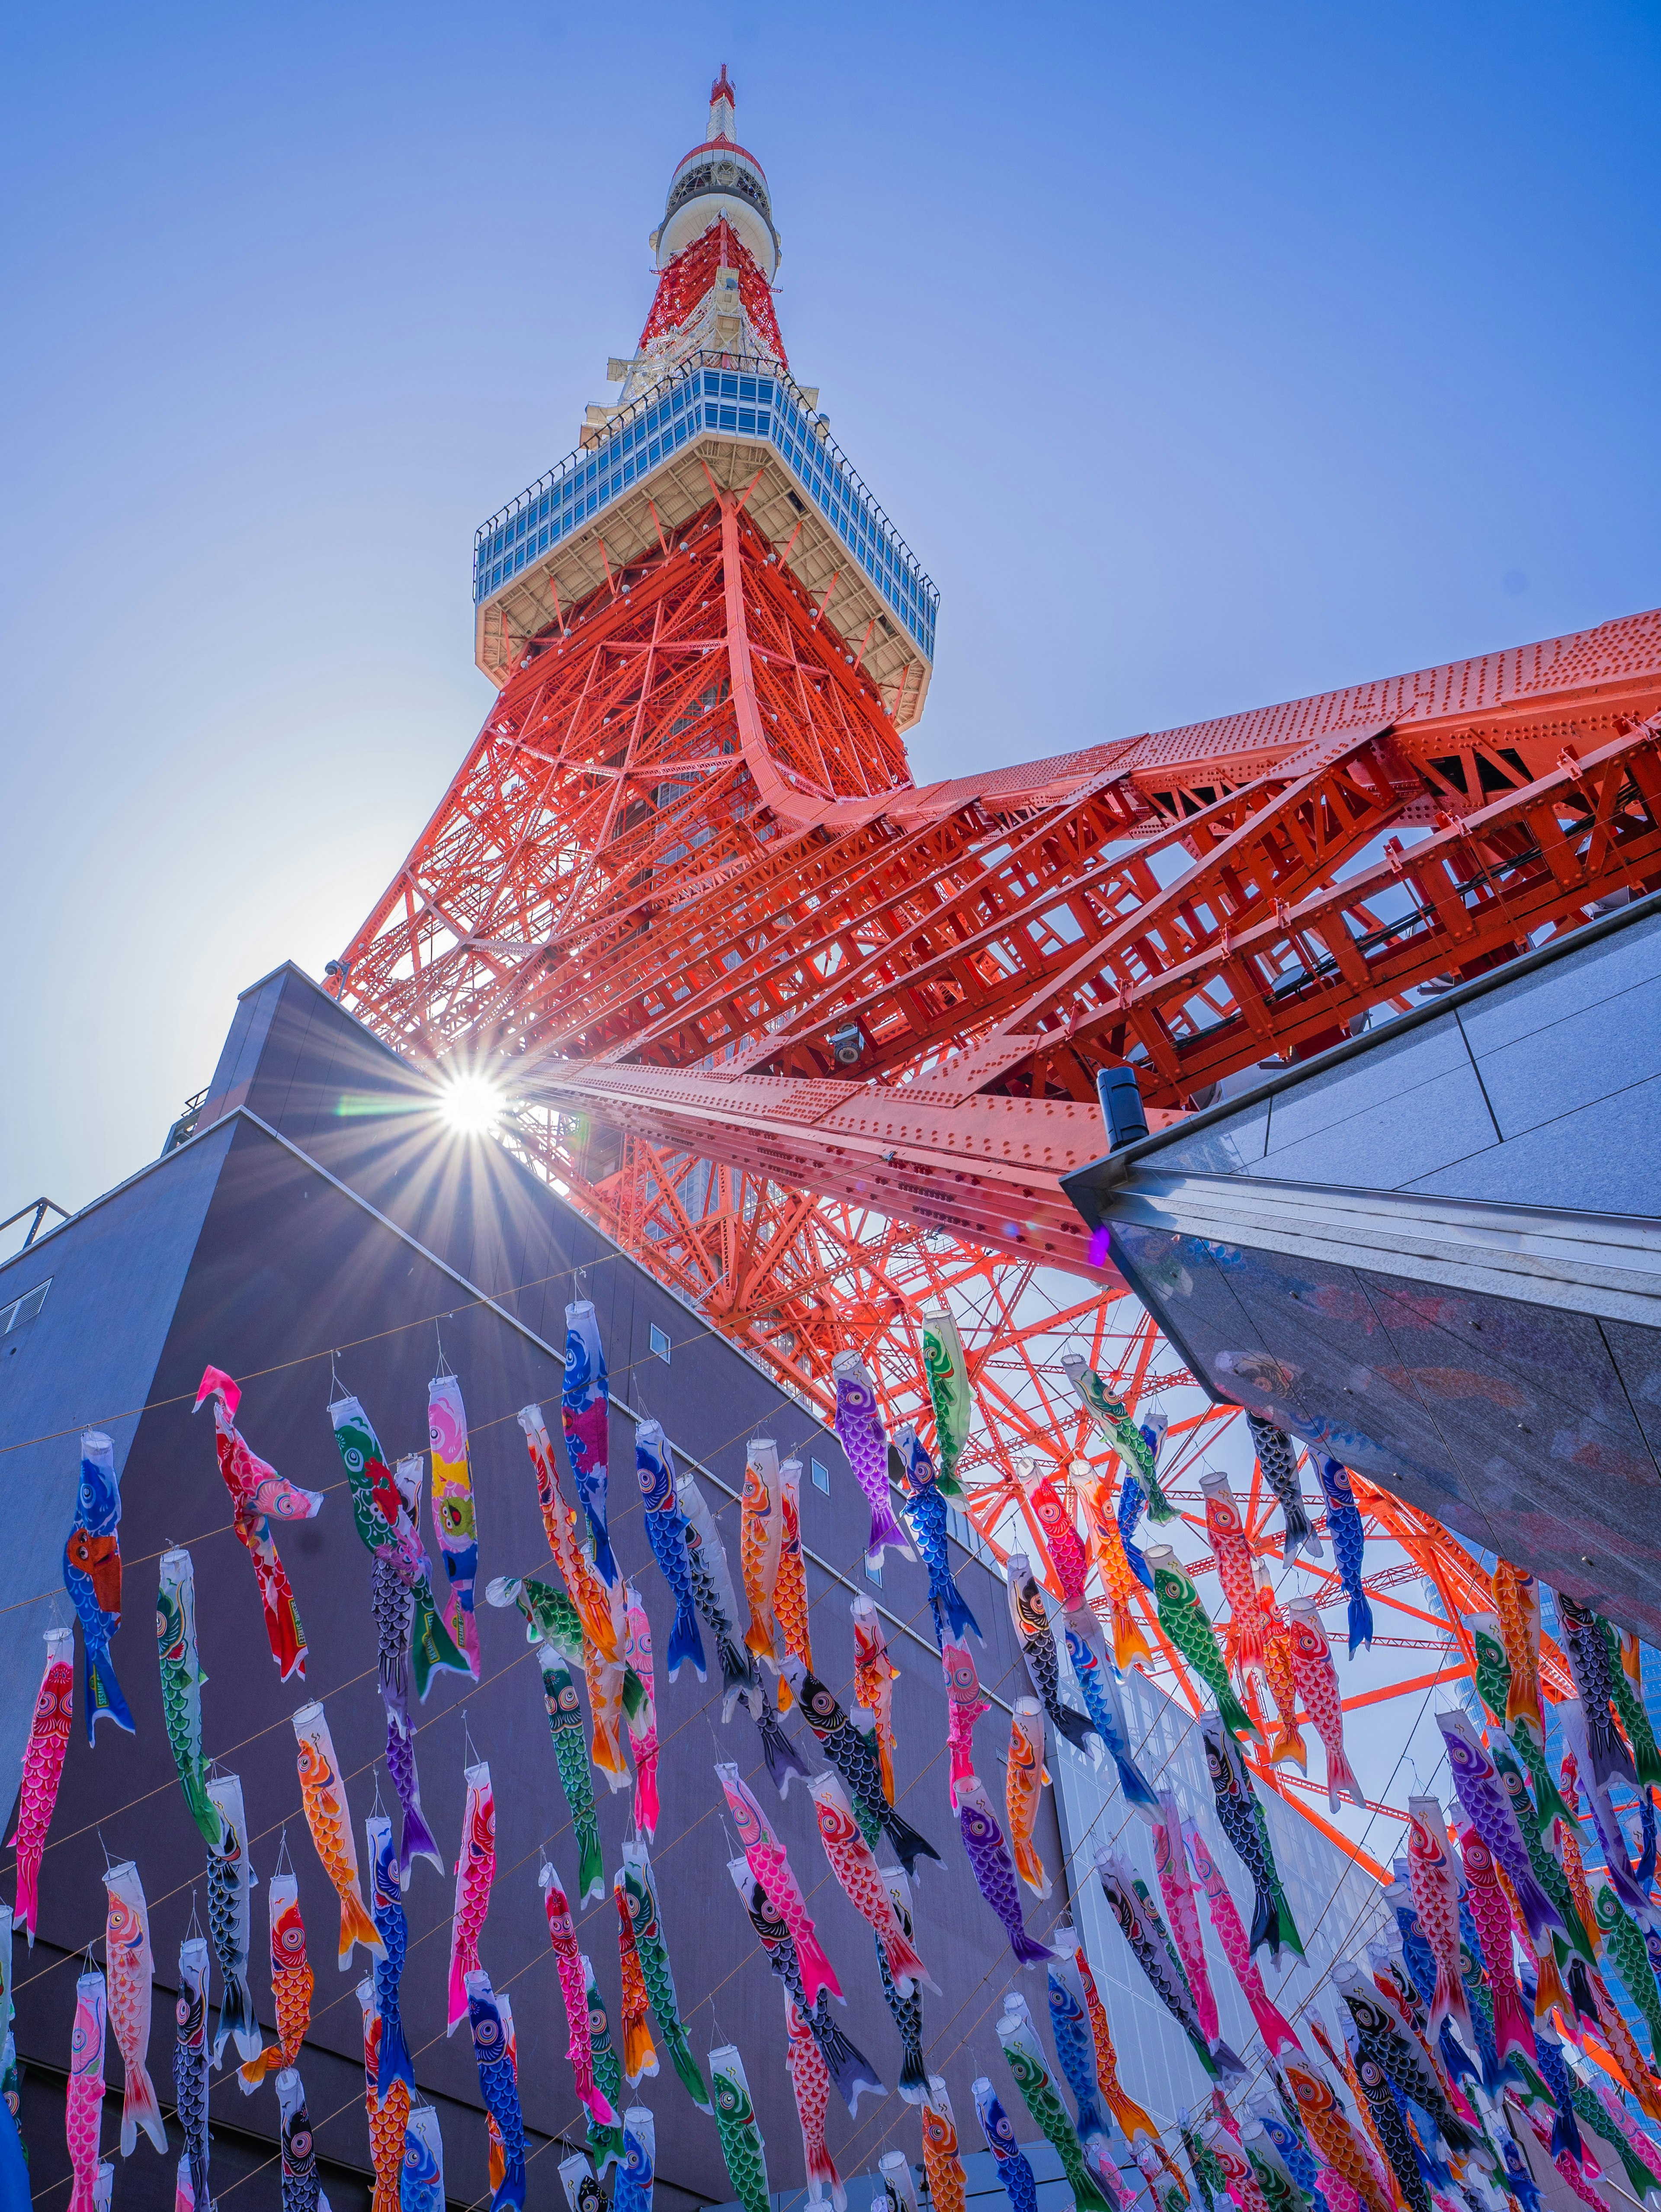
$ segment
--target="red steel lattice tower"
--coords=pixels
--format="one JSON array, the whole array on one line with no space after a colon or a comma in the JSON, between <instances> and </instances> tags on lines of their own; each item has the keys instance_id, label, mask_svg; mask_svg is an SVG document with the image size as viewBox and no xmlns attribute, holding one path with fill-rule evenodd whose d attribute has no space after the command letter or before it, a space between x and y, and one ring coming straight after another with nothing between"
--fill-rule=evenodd
<instances>
[{"instance_id":1,"label":"red steel lattice tower","mask_svg":"<svg viewBox=\"0 0 1661 2212\"><path fill-rule=\"evenodd\" d=\"M1048 1357L1057 1334L1084 1325L1116 1372L1148 1381L1147 1325L1111 1305L1057 1176L1103 1151L1095 1073L1129 1064L1156 1126L1244 1066L1320 1050L1372 1009L1487 969L1585 918L1602 897L1661 882L1661 613L1195 726L1105 743L990 775L916 787L903 738L925 706L938 595L790 371L773 303L779 246L765 172L734 137L733 90L722 69L704 138L675 168L654 246L657 289L634 356L610 364L619 400L589 410L578 449L484 525L475 544L476 658L499 693L471 750L405 861L331 974L345 1002L406 1053L503 1071L520 1103L514 1138L605 1230L821 1410L835 1351L861 1348L885 1380L892 1418L923 1414L916 1313L946 1295L969 1324L996 1477L1015 1449L1067 1456L1086 1444Z\"/></svg>"}]
</instances>

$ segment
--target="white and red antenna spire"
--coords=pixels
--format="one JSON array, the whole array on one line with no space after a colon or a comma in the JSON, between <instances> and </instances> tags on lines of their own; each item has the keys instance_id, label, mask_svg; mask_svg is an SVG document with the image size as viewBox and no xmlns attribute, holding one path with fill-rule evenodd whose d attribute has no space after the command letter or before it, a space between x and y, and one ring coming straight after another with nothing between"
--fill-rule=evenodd
<instances>
[{"instance_id":1,"label":"white and red antenna spire","mask_svg":"<svg viewBox=\"0 0 1661 2212\"><path fill-rule=\"evenodd\" d=\"M711 88L708 137L710 142L733 138L735 102L735 90L729 79L727 64L723 62L719 77Z\"/></svg>"}]
</instances>

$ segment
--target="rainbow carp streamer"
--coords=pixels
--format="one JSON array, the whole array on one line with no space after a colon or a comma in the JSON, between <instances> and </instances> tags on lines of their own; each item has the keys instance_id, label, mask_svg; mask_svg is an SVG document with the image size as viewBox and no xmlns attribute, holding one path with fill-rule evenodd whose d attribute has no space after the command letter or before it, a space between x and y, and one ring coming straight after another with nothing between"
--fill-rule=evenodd
<instances>
[{"instance_id":1,"label":"rainbow carp streamer","mask_svg":"<svg viewBox=\"0 0 1661 2212\"><path fill-rule=\"evenodd\" d=\"M424 1703L434 1671L442 1670L471 1675L468 1661L454 1644L438 1614L431 1591L430 1568L411 1512L367 1413L356 1397L346 1395L331 1402L327 1411L347 1478L356 1531L370 1555L411 1594L411 1605L409 1646L417 1696Z\"/></svg>"},{"instance_id":2,"label":"rainbow carp streamer","mask_svg":"<svg viewBox=\"0 0 1661 2212\"><path fill-rule=\"evenodd\" d=\"M211 1398L214 1412L216 1455L221 1474L233 1505L234 1531L253 1565L270 1649L282 1680L304 1679L307 1641L289 1580L277 1553L272 1523L314 1519L324 1504L324 1494L295 1486L252 1451L234 1424L241 1394L240 1385L226 1372L209 1365L204 1371L193 1412Z\"/></svg>"},{"instance_id":3,"label":"rainbow carp streamer","mask_svg":"<svg viewBox=\"0 0 1661 2212\"><path fill-rule=\"evenodd\" d=\"M7 1842L17 1849L15 1916L26 1929L29 1947L33 1949L38 1911L40 1869L60 1782L73 1716L73 1631L64 1626L45 1632L46 1657L24 1755L16 1826Z\"/></svg>"},{"instance_id":4,"label":"rainbow carp streamer","mask_svg":"<svg viewBox=\"0 0 1661 2212\"><path fill-rule=\"evenodd\" d=\"M836 1393L834 1425L851 1469L872 1510L867 1553L867 1566L879 1568L886 1548L892 1547L906 1559L915 1558L913 1548L894 1517L891 1498L887 1435L879 1414L876 1388L861 1356L853 1350L837 1353L831 1364Z\"/></svg>"},{"instance_id":5,"label":"rainbow carp streamer","mask_svg":"<svg viewBox=\"0 0 1661 2212\"><path fill-rule=\"evenodd\" d=\"M699 1625L687 1540L687 1523L678 1501L673 1452L660 1423L648 1419L637 1423L636 1433L636 1473L648 1543L676 1607L665 1656L668 1680L675 1682L683 1662L691 1662L700 1682L707 1679L706 1660Z\"/></svg>"},{"instance_id":6,"label":"rainbow carp streamer","mask_svg":"<svg viewBox=\"0 0 1661 2212\"><path fill-rule=\"evenodd\" d=\"M562 1422L568 1455L592 1540L595 1568L609 1588L617 1579L617 1569L610 1542L608 1522L609 1441L609 1393L606 1369L593 1303L581 1299L568 1304L564 1375L562 1390Z\"/></svg>"},{"instance_id":7,"label":"rainbow carp streamer","mask_svg":"<svg viewBox=\"0 0 1661 2212\"><path fill-rule=\"evenodd\" d=\"M121 1619L122 1568L118 1531L123 1509L111 1437L101 1431L89 1429L82 1434L80 1474L74 1521L63 1553L63 1581L82 1632L86 1724L88 1744L95 1744L97 1723L106 1717L131 1734L136 1726L114 1670L109 1646Z\"/></svg>"},{"instance_id":8,"label":"rainbow carp streamer","mask_svg":"<svg viewBox=\"0 0 1661 2212\"><path fill-rule=\"evenodd\" d=\"M770 2194L764 2148L741 2056L736 2046L727 2043L711 2051L708 2057L717 2127L724 2160L737 2198L744 2212L770 2212Z\"/></svg>"},{"instance_id":9,"label":"rainbow carp streamer","mask_svg":"<svg viewBox=\"0 0 1661 2212\"><path fill-rule=\"evenodd\" d=\"M967 1440L974 1413L974 1400L961 1341L953 1315L946 1308L925 1310L921 1317L925 1368L934 1417L940 1488L948 1498L964 1494L955 1472Z\"/></svg>"},{"instance_id":10,"label":"rainbow carp streamer","mask_svg":"<svg viewBox=\"0 0 1661 2212\"><path fill-rule=\"evenodd\" d=\"M374 1557L371 1576L372 1602L378 1632L378 1672L386 1723L385 1752L387 1768L402 1813L399 1860L401 1887L407 1887L416 1858L425 1857L443 1875L445 1862L424 1816L415 1750L416 1725L410 1705L411 1644L415 1609L414 1589L403 1580L394 1554L384 1550ZM400 1504L399 1528L417 1528L423 1467L420 1455L408 1455L399 1460L393 1477Z\"/></svg>"},{"instance_id":11,"label":"rainbow carp streamer","mask_svg":"<svg viewBox=\"0 0 1661 2212\"><path fill-rule=\"evenodd\" d=\"M217 1849L221 1838L221 1818L208 1793L201 1741L201 1687L206 1678L200 1665L197 1643L192 1563L188 1551L177 1547L165 1553L160 1561L156 1626L164 1722L187 1806L210 1850Z\"/></svg>"},{"instance_id":12,"label":"rainbow carp streamer","mask_svg":"<svg viewBox=\"0 0 1661 2212\"><path fill-rule=\"evenodd\" d=\"M431 1507L435 1533L449 1583L449 1602L444 1612L445 1625L454 1644L465 1653L474 1680L479 1677L479 1650L474 1596L478 1554L475 1499L471 1479L467 1419L459 1377L447 1371L430 1380L429 1393L429 1432L432 1474Z\"/></svg>"},{"instance_id":13,"label":"rainbow carp streamer","mask_svg":"<svg viewBox=\"0 0 1661 2212\"><path fill-rule=\"evenodd\" d=\"M468 1976L480 1965L477 1943L487 1913L496 1868L496 1809L489 1762L478 1761L465 1769L465 1796L460 1846L458 1852L447 1983L448 2008L447 2035L469 2019Z\"/></svg>"}]
</instances>

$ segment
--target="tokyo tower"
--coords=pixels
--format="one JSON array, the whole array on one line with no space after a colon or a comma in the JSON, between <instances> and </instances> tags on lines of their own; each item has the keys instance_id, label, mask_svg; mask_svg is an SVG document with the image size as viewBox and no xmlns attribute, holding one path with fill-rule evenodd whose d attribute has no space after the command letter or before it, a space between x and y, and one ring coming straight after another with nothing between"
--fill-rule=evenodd
<instances>
[{"instance_id":1,"label":"tokyo tower","mask_svg":"<svg viewBox=\"0 0 1661 2212\"><path fill-rule=\"evenodd\" d=\"M938 593L792 370L774 306L779 240L765 170L736 137L734 88L722 67L703 139L675 167L653 244L657 286L634 353L610 362L616 404L590 408L575 449L480 527L473 551L477 660L499 696L411 853L330 973L332 988L378 1033L411 1056L496 1074L516 1103L508 1133L572 1201L821 1413L837 1351L864 1352L896 1419L927 1419L917 1315L944 1298L963 1316L987 1428L981 1472L1007 1476L1010 1452L1080 1450L1083 1432L1047 1351L1076 1328L1133 1389L1147 1381L1155 1340L1092 1249L1057 1177L1104 1151L1097 1074L1129 1067L1153 1126L1205 1103L1232 1073L1318 1052L1380 1009L1482 972L1585 918L1603 897L1661 882L1661 613L1180 729L1099 743L993 774L916 786L904 738L925 708L934 651Z\"/></svg>"}]
</instances>

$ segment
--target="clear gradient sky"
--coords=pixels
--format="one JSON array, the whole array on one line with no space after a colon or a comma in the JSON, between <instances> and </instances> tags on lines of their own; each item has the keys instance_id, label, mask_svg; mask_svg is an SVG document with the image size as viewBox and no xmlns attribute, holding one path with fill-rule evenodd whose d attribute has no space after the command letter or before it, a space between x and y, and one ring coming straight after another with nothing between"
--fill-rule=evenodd
<instances>
[{"instance_id":1,"label":"clear gradient sky","mask_svg":"<svg viewBox=\"0 0 1661 2212\"><path fill-rule=\"evenodd\" d=\"M152 3L20 11L5 33L4 649L4 988L0 1214L43 1190L73 1208L153 1156L182 1097L207 1080L238 989L287 956L318 974L374 901L460 759L490 696L472 665L468 557L475 523L569 447L610 355L630 350L652 295L647 237L723 59L738 85L739 136L767 167L785 244L779 313L794 369L942 588L938 675L912 757L919 778L989 766L1579 627L1661 601L1657 432L1661 330L1653 119L1661 108L1661 14L1653 4L1096 7L709 5L500 11L336 0L268 9Z\"/></svg>"}]
</instances>

